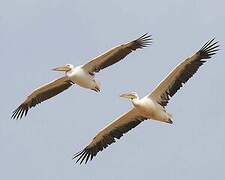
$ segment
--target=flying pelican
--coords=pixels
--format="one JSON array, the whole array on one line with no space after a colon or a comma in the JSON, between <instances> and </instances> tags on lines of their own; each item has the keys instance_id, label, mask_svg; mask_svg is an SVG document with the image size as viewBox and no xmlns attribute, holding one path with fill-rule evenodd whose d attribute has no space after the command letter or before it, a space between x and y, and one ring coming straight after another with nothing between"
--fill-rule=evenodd
<instances>
[{"instance_id":1,"label":"flying pelican","mask_svg":"<svg viewBox=\"0 0 225 180\"><path fill-rule=\"evenodd\" d=\"M80 163L84 162L87 163L89 159L91 161L96 154L106 148L111 144L115 142L116 139L120 139L123 135L136 126L145 120L150 119L157 120L163 122L172 124L172 115L166 112L165 108L168 103L170 99L197 71L201 65L209 59L219 50L218 47L219 47L218 42L216 42L212 39L203 45L203 47L196 53L192 57L188 58L180 64L158 85L154 91L143 98L139 99L138 94L135 92L126 93L119 96L127 99L131 101L134 107L128 112L124 114L117 119L113 122L101 130L93 139L90 144L81 151L73 155L73 159L77 158L75 163L80 162Z\"/></svg>"},{"instance_id":2,"label":"flying pelican","mask_svg":"<svg viewBox=\"0 0 225 180\"><path fill-rule=\"evenodd\" d=\"M11 118L16 119L21 118L27 115L29 109L46 100L53 97L62 92L70 87L74 84L76 84L84 88L90 89L100 93L100 83L95 78L95 73L96 73L105 68L118 62L124 58L133 51L137 49L141 49L151 44L152 40L151 36L146 33L137 39L128 43L120 45L97 57L92 60L84 65L76 66L76 67L71 64L68 64L64 66L56 68L52 70L59 71L65 71L65 76L58 79L42 86L32 92L27 98L17 109L13 111Z\"/></svg>"}]
</instances>

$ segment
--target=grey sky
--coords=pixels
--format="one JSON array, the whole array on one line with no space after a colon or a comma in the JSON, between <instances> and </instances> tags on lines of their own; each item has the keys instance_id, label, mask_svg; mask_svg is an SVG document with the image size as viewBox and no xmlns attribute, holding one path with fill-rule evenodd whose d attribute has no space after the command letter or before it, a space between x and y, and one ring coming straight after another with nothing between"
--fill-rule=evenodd
<instances>
[{"instance_id":1,"label":"grey sky","mask_svg":"<svg viewBox=\"0 0 225 180\"><path fill-rule=\"evenodd\" d=\"M155 1L143 0L138 1L120 0L109 1L66 0L9 0L0 2L0 43L1 75L2 79L0 96L1 100L0 145L0 179L46 180L95 179L159 179L176 180L203 179L208 180L225 178L225 128L224 113L225 87L224 58L225 28L224 24L225 14L224 8L225 4L222 0L188 0ZM132 105L117 96L122 92L135 89L141 97L152 90L178 63L194 53L208 40L215 36L220 42L222 50L203 66L200 70L172 100L166 109L174 115L174 125L169 125L151 121L144 122L95 158L92 162L82 166L75 164L71 159L73 154L86 146L100 129L129 109ZM153 45L130 55L123 61L101 72L97 77L102 83L102 93L98 94L75 86L64 93L44 103L29 112L27 117L18 122L10 119L11 113L35 87L62 76L50 69L66 63L77 65L85 63L94 57L117 45L132 40L146 32L152 33L154 40Z\"/></svg>"}]
</instances>

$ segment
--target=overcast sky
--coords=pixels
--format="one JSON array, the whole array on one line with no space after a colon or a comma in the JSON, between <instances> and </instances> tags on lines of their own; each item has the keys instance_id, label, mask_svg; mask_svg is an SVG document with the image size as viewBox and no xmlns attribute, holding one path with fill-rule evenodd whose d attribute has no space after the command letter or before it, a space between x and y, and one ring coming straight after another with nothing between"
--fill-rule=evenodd
<instances>
[{"instance_id":1,"label":"overcast sky","mask_svg":"<svg viewBox=\"0 0 225 180\"><path fill-rule=\"evenodd\" d=\"M224 12L225 3L221 0L185 0L157 1L141 0L137 1L123 0L92 1L84 0L1 0L0 5L0 33L1 85L0 156L0 179L11 180L15 179L22 180L63 180L86 179L90 180L139 179L156 179L179 180L201 179L208 180L225 178L225 120L224 116L225 84L225 55L224 51L225 35ZM190 81L171 100L167 109L174 117L174 125L169 125L154 121L146 121L125 135L86 165L81 166L72 162L72 155L86 146L100 129L131 108L131 104L118 97L120 93L132 90L138 92L140 96L146 95L180 62L200 49L202 45L213 37L220 41L221 49L210 61L206 63ZM153 35L154 43L146 49L137 51L119 63L103 71L96 76L102 82L102 90L101 94L75 86L63 93L31 110L26 118L19 121L10 120L11 113L25 98L33 90L42 84L62 76L63 74L51 71L52 68L69 63L76 65L84 64L100 54L115 46L137 38L147 32Z\"/></svg>"}]
</instances>

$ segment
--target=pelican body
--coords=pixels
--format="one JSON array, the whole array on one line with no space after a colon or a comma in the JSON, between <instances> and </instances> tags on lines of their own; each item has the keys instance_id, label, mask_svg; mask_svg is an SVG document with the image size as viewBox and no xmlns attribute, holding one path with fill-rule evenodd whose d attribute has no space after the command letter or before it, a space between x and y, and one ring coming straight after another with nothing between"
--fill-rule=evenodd
<instances>
[{"instance_id":1,"label":"pelican body","mask_svg":"<svg viewBox=\"0 0 225 180\"><path fill-rule=\"evenodd\" d=\"M162 122L171 123L172 123L172 115L166 112L164 108L153 99L152 98L144 97L140 99L136 92L132 92L130 93L126 93L119 96L130 100L135 108L139 114L148 119L157 120Z\"/></svg>"},{"instance_id":2,"label":"pelican body","mask_svg":"<svg viewBox=\"0 0 225 180\"><path fill-rule=\"evenodd\" d=\"M76 84L84 88L90 89L96 91L96 92L100 92L100 83L95 80L95 78L94 74L89 73L82 67L84 66L77 66L75 67L71 64L67 64L67 65L53 69L53 70L58 71L65 71L65 74L70 81L74 84Z\"/></svg>"}]
</instances>

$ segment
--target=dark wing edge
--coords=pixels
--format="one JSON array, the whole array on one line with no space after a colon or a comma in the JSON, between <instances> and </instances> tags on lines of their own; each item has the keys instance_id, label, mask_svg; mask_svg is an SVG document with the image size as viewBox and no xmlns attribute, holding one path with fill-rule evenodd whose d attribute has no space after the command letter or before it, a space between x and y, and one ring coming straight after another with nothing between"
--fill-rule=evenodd
<instances>
[{"instance_id":1,"label":"dark wing edge","mask_svg":"<svg viewBox=\"0 0 225 180\"><path fill-rule=\"evenodd\" d=\"M196 73L200 66L204 64L207 61L202 59L209 59L218 51L219 51L218 47L219 47L218 41L215 42L215 38L213 38L205 43L199 51L182 63L181 62L180 66L185 65L184 66L182 70L182 71L178 77L176 73L175 75L174 73L173 77L177 76L176 78L177 78L172 84L165 92L161 94L160 98L161 99L157 102L164 107L167 105L170 99L191 77ZM154 96L154 90L151 96L155 97ZM177 67L178 69L179 67L179 66Z\"/></svg>"},{"instance_id":2,"label":"dark wing edge","mask_svg":"<svg viewBox=\"0 0 225 180\"><path fill-rule=\"evenodd\" d=\"M146 33L137 39L128 43L120 45L95 58L91 61L86 64L82 67L83 69L90 73L98 72L103 69L116 63L123 59L130 53L133 51L134 51L139 48L141 49L148 46L152 44L152 36L147 33Z\"/></svg>"},{"instance_id":3,"label":"dark wing edge","mask_svg":"<svg viewBox=\"0 0 225 180\"><path fill-rule=\"evenodd\" d=\"M102 62L100 69L96 70L99 71L101 69L103 69L116 63L123 59L129 54L133 51L137 50L138 49L142 49L152 44L152 40L151 35L149 35L146 33L137 39L131 42L120 46L114 49L113 53L109 55L108 56L108 60Z\"/></svg>"},{"instance_id":4,"label":"dark wing edge","mask_svg":"<svg viewBox=\"0 0 225 180\"><path fill-rule=\"evenodd\" d=\"M79 152L75 154L74 154L72 159L77 159L76 162L77 163L79 162L81 165L84 161L85 165L88 161L90 161L96 156L98 152L102 151L110 145L115 142L116 142L116 139L120 139L123 135L138 125L147 118L140 117L133 118L133 121L131 121L125 124L122 125L124 126L117 127L108 132L107 134L103 135L99 141L93 143L93 142L97 136L96 136L88 146Z\"/></svg>"},{"instance_id":5,"label":"dark wing edge","mask_svg":"<svg viewBox=\"0 0 225 180\"><path fill-rule=\"evenodd\" d=\"M68 78L63 77L54 81L53 82L41 87L36 90L30 95L27 98L19 107L12 112L11 119L21 119L22 117L27 115L29 109L36 106L38 104L52 97L53 97L67 89L72 85L72 82L67 79ZM52 85L54 86L50 89L45 88L50 85ZM61 81L61 83L58 87L55 83L60 82L58 81ZM42 91L43 89L44 93L38 93L38 91Z\"/></svg>"}]
</instances>

